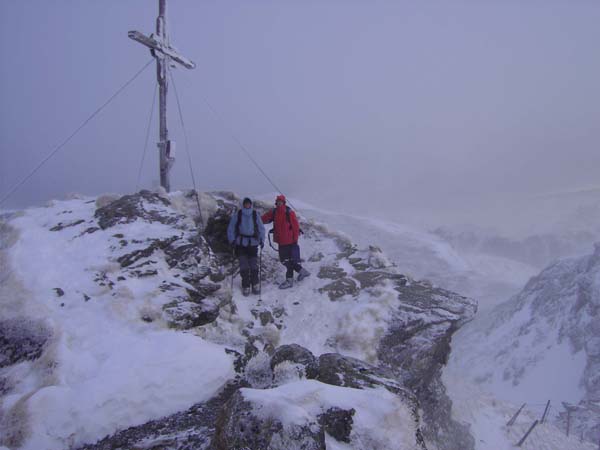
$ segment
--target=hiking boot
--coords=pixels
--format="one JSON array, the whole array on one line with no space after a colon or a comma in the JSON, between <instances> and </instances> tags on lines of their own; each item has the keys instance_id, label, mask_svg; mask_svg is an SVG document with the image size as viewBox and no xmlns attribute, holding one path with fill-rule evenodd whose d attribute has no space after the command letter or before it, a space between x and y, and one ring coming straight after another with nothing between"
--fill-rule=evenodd
<instances>
[{"instance_id":1,"label":"hiking boot","mask_svg":"<svg viewBox=\"0 0 600 450\"><path fill-rule=\"evenodd\" d=\"M302 268L298 275L297 280L298 282L302 280L310 275L310 272L308 271L304 268Z\"/></svg>"},{"instance_id":2,"label":"hiking boot","mask_svg":"<svg viewBox=\"0 0 600 450\"><path fill-rule=\"evenodd\" d=\"M250 287L243 287L242 292L243 296L247 296L246 297L250 295L251 289Z\"/></svg>"},{"instance_id":3,"label":"hiking boot","mask_svg":"<svg viewBox=\"0 0 600 450\"><path fill-rule=\"evenodd\" d=\"M252 294L257 295L261 294L260 293L260 289L259 285L253 285L252 288Z\"/></svg>"},{"instance_id":4,"label":"hiking boot","mask_svg":"<svg viewBox=\"0 0 600 450\"><path fill-rule=\"evenodd\" d=\"M293 286L293 278L286 278L286 281L279 285L279 289L285 289L292 288Z\"/></svg>"}]
</instances>

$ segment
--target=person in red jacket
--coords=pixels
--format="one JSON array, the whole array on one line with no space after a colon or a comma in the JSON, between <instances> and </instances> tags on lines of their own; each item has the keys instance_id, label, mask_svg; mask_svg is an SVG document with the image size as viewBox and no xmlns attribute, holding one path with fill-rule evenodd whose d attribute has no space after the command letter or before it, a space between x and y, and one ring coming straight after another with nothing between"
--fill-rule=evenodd
<instances>
[{"instance_id":1,"label":"person in red jacket","mask_svg":"<svg viewBox=\"0 0 600 450\"><path fill-rule=\"evenodd\" d=\"M286 206L286 200L284 195L279 195L276 199L276 205L274 209L265 213L262 217L262 222L266 224L273 222L274 241L278 244L279 258L286 268L286 281L279 286L280 290L293 287L293 279L294 271L298 272L297 280L300 281L311 274L300 265L300 250L298 244L298 239L300 232L298 221L295 212Z\"/></svg>"}]
</instances>

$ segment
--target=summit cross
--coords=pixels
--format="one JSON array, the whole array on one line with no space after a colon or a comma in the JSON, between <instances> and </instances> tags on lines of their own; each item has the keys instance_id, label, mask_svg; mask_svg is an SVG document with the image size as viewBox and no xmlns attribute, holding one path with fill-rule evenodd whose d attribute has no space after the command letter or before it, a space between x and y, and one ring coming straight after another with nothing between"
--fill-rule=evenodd
<instances>
[{"instance_id":1,"label":"summit cross","mask_svg":"<svg viewBox=\"0 0 600 450\"><path fill-rule=\"evenodd\" d=\"M195 63L177 52L178 51L171 46L167 32L166 11L166 0L159 0L159 14L156 20L156 34L152 34L147 36L137 31L128 31L128 37L144 45L149 48L152 55L156 60L157 64L157 80L159 87L159 140L158 144L159 152L159 160L160 182L161 186L168 192L170 191L170 185L169 172L175 160L174 155L174 143L168 139L167 117L168 65L173 61L183 66L188 69L193 69L196 67Z\"/></svg>"}]
</instances>

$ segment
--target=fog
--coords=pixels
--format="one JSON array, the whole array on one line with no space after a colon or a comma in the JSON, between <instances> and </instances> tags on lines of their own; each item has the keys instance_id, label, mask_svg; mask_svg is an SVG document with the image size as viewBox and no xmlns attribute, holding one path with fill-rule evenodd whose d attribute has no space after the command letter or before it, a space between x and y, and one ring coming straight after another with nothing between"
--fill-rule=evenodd
<instances>
[{"instance_id":1,"label":"fog","mask_svg":"<svg viewBox=\"0 0 600 450\"><path fill-rule=\"evenodd\" d=\"M241 194L257 195L275 191L239 148L238 138L284 193L324 208L432 225L459 222L506 225L523 219L522 211L542 196L597 187L600 162L600 59L598 55L600 3L589 1L428 2L370 1L208 1L172 0L167 3L171 43L197 64L196 70L173 69L189 139L191 156L199 190L234 190ZM4 56L0 72L0 192L3 196L152 57L146 48L127 38L127 31L153 32L158 6L156 0L100 1L0 1L0 48ZM74 193L131 192L135 189L157 72L153 64L2 206L19 208ZM177 145L177 161L171 175L173 190L192 187L172 85L169 102L169 130ZM156 113L140 186L151 188L158 183Z\"/></svg>"}]
</instances>

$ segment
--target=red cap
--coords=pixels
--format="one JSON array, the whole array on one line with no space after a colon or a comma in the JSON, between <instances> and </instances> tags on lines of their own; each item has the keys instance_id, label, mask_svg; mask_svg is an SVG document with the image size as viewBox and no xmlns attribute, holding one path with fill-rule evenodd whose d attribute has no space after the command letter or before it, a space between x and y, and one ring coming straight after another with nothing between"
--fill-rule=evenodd
<instances>
[{"instance_id":1,"label":"red cap","mask_svg":"<svg viewBox=\"0 0 600 450\"><path fill-rule=\"evenodd\" d=\"M285 203L286 201L286 197L282 194L281 194L276 197L276 202L279 201L281 201Z\"/></svg>"}]
</instances>

